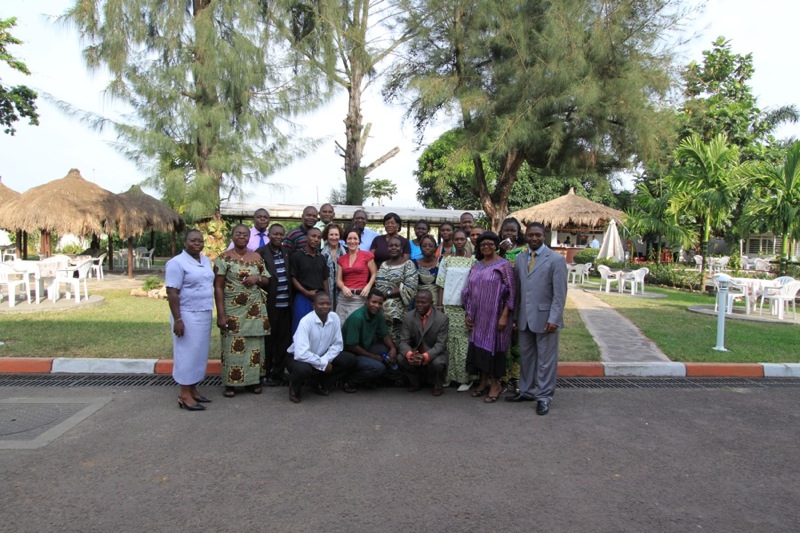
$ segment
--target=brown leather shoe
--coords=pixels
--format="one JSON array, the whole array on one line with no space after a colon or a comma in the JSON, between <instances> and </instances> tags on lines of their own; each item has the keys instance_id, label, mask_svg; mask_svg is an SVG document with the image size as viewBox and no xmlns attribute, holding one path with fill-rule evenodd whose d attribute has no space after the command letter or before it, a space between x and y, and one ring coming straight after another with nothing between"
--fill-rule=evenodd
<instances>
[{"instance_id":1,"label":"brown leather shoe","mask_svg":"<svg viewBox=\"0 0 800 533\"><path fill-rule=\"evenodd\" d=\"M440 396L442 395L444 391L443 386L442 384L435 384L432 390L432 395L435 396Z\"/></svg>"}]
</instances>

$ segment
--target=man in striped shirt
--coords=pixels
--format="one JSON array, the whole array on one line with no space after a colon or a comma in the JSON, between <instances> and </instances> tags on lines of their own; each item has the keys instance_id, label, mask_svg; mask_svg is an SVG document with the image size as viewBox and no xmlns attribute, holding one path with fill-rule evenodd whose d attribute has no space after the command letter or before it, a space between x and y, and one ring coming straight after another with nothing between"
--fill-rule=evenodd
<instances>
[{"instance_id":1,"label":"man in striped shirt","mask_svg":"<svg viewBox=\"0 0 800 533\"><path fill-rule=\"evenodd\" d=\"M265 337L265 367L262 371L263 383L268 386L276 386L284 383L284 371L286 363L287 351L292 342L291 331L292 320L290 270L287 250L281 245L285 235L285 228L279 224L273 224L269 229L269 243L257 250L264 260L270 278L267 293L267 309L271 327L271 335Z\"/></svg>"}]
</instances>

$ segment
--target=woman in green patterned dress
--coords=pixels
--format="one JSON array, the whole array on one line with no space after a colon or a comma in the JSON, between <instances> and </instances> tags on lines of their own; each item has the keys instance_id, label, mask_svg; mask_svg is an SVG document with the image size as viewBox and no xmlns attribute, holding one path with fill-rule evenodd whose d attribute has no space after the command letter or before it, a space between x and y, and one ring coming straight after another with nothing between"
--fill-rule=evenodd
<instances>
[{"instance_id":1,"label":"woman in green patterned dress","mask_svg":"<svg viewBox=\"0 0 800 533\"><path fill-rule=\"evenodd\" d=\"M524 234L521 228L519 221L513 217L509 217L504 220L501 226L500 237L502 240L498 251L500 256L507 259L513 268L517 256L524 251L526 247ZM518 334L515 330L512 334L512 342L507 354L507 374L500 380L504 383L503 390L512 389L515 394L519 394L518 386L520 367L520 351L518 338Z\"/></svg>"},{"instance_id":2,"label":"woman in green patterned dress","mask_svg":"<svg viewBox=\"0 0 800 533\"><path fill-rule=\"evenodd\" d=\"M468 375L466 371L466 359L468 344L468 333L465 322L465 312L462 306L461 293L467 281L471 267L476 263L475 257L467 253L466 244L468 237L465 231L459 229L454 231L453 240L455 251L441 260L437 277L436 283L439 288L437 303L437 309L445 312L449 319L449 329L448 344L449 360L447 372L446 383L456 382L460 384L458 391L463 392L469 390L473 377Z\"/></svg>"},{"instance_id":3,"label":"woman in green patterned dress","mask_svg":"<svg viewBox=\"0 0 800 533\"><path fill-rule=\"evenodd\" d=\"M389 238L387 243L389 259L385 260L378 269L376 276L375 288L384 295L383 312L391 336L395 344L399 344L400 332L404 313L409 309L409 305L413 301L417 291L418 279L417 269L411 261L403 257L402 250L402 241L395 236Z\"/></svg>"},{"instance_id":4,"label":"woman in green patterned dress","mask_svg":"<svg viewBox=\"0 0 800 533\"><path fill-rule=\"evenodd\" d=\"M261 256L247 248L250 232L248 226L238 225L232 231L233 248L225 252L215 260L214 267L215 274L214 291L217 314L217 324L221 333L222 380L225 387L223 396L232 397L237 393L235 387L244 386L257 395L261 393L261 368L264 363L264 338L270 330L265 301L261 288L268 287L269 276Z\"/></svg>"}]
</instances>

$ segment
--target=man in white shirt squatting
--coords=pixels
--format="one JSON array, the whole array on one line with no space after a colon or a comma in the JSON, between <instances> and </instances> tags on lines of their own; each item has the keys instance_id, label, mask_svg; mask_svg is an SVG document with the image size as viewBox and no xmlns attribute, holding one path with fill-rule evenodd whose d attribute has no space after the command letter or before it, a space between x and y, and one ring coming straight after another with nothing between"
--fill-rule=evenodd
<instances>
[{"instance_id":1,"label":"man in white shirt squatting","mask_svg":"<svg viewBox=\"0 0 800 533\"><path fill-rule=\"evenodd\" d=\"M331 301L326 292L318 291L312 299L313 310L302 318L293 337L293 343L287 351L294 357L287 362L290 373L289 398L292 403L300 403L303 384L308 382L316 394L328 397L330 388L339 380L344 380L355 366L357 357L348 352L342 353L343 345L340 319L335 313L331 313Z\"/></svg>"}]
</instances>

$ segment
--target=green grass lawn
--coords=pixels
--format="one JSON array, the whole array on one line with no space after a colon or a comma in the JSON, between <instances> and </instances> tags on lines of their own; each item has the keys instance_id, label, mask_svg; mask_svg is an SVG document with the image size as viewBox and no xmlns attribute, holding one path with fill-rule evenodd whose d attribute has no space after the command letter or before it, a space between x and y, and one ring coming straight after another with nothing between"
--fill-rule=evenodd
<instances>
[{"instance_id":1,"label":"green grass lawn","mask_svg":"<svg viewBox=\"0 0 800 533\"><path fill-rule=\"evenodd\" d=\"M609 304L639 327L646 336L656 343L671 360L685 362L800 362L800 329L796 325L759 323L736 320L726 320L725 343L728 352L720 352L712 349L716 344L717 317L693 313L687 310L688 305L714 305L714 297L702 294L648 286L646 291L667 294L667 299L640 299L595 293L601 299Z\"/></svg>"},{"instance_id":2,"label":"green grass lawn","mask_svg":"<svg viewBox=\"0 0 800 533\"><path fill-rule=\"evenodd\" d=\"M565 328L560 332L559 347L559 361L600 361L600 352L599 348L586 328L580 317L577 309L571 299L567 298L564 315Z\"/></svg>"},{"instance_id":3,"label":"green grass lawn","mask_svg":"<svg viewBox=\"0 0 800 533\"><path fill-rule=\"evenodd\" d=\"M105 358L171 358L172 346L170 334L168 305L165 300L131 297L128 290L94 291L105 298L105 305L90 308L59 312L13 315L3 316L0 331L0 339L6 344L0 347L0 356L23 357L82 357ZM212 357L218 356L219 340L218 330L212 327Z\"/></svg>"}]
</instances>

